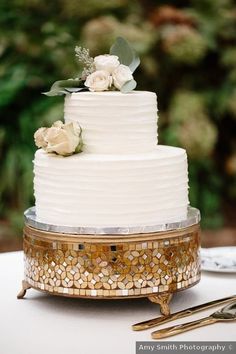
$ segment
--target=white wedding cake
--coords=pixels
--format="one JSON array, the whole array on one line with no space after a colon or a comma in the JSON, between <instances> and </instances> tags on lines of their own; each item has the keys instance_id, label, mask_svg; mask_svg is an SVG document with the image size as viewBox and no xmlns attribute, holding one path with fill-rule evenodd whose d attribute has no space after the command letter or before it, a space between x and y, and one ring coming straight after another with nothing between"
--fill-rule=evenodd
<instances>
[{"instance_id":1,"label":"white wedding cake","mask_svg":"<svg viewBox=\"0 0 236 354\"><path fill-rule=\"evenodd\" d=\"M101 55L91 59L88 49L77 47L76 54L85 66L80 79L59 81L53 85L48 95L66 94L64 109L64 122L57 121L51 128L40 128L35 134L36 145L41 148L36 152L34 160L34 190L37 221L44 223L61 226L86 227L119 227L152 226L185 220L187 216L188 198L188 182L187 157L184 149L158 145L157 134L157 99L155 93L146 91L134 91L136 84L132 74L140 62L134 51L124 39L119 38L111 48L111 55Z\"/></svg>"},{"instance_id":2,"label":"white wedding cake","mask_svg":"<svg viewBox=\"0 0 236 354\"><path fill-rule=\"evenodd\" d=\"M187 157L184 149L166 146L157 145L157 107L156 94L151 92L134 91L126 94L111 91L109 92L87 92L73 93L66 96L65 103L65 122L79 122L83 132L84 149L81 153L66 157L46 153L41 149L36 152L34 162L34 189L36 204L36 213L38 221L50 224L68 226L97 227L121 227L144 226L180 221L186 218L188 202L188 184Z\"/></svg>"}]
</instances>

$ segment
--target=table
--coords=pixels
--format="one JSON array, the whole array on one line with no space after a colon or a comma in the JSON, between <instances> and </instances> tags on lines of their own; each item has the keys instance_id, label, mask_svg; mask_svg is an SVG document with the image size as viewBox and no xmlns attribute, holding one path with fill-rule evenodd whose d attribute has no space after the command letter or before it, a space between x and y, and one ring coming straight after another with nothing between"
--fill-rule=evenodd
<instances>
[{"instance_id":1,"label":"table","mask_svg":"<svg viewBox=\"0 0 236 354\"><path fill-rule=\"evenodd\" d=\"M131 331L131 324L159 316L159 306L145 299L97 300L67 298L52 296L30 289L23 300L17 300L16 296L20 289L23 276L23 252L13 252L0 254L0 281L1 287L0 316L0 354L7 354L92 354L126 354L135 353L135 342L152 340L150 334L152 330L137 332ZM194 287L174 295L171 305L172 312L208 301L236 293L236 274L224 274L203 272L201 282ZM169 341L235 341L236 323L224 324L221 323L201 328L167 339ZM215 311L211 309L192 316L191 321ZM189 321L190 317L178 321L178 323Z\"/></svg>"}]
</instances>

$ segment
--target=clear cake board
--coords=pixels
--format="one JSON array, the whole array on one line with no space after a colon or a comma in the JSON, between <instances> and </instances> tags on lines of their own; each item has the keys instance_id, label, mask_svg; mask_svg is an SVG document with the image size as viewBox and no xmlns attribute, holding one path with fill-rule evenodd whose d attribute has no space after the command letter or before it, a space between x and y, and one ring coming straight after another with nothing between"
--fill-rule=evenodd
<instances>
[{"instance_id":1,"label":"clear cake board","mask_svg":"<svg viewBox=\"0 0 236 354\"><path fill-rule=\"evenodd\" d=\"M131 226L115 227L83 227L78 225L77 227L65 226L60 226L43 223L38 220L35 211L35 207L32 207L26 210L24 214L26 224L34 228L49 232L62 233L77 235L127 235L148 233L157 232L162 232L174 230L178 230L189 227L196 224L200 223L200 211L197 209L190 206L189 205L187 213L187 218L181 221L162 224L151 225L145 226L138 226L140 225L129 227Z\"/></svg>"}]
</instances>

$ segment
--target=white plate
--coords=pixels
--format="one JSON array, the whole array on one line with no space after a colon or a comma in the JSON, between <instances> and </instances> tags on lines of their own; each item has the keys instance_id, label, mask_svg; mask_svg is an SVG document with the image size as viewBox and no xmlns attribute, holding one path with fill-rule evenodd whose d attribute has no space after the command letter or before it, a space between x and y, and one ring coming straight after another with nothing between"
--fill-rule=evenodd
<instances>
[{"instance_id":1,"label":"white plate","mask_svg":"<svg viewBox=\"0 0 236 354\"><path fill-rule=\"evenodd\" d=\"M202 248L201 250L201 254L202 270L210 271L215 272L221 272L236 273L236 247L232 246L233 247L222 247L206 248Z\"/></svg>"}]
</instances>

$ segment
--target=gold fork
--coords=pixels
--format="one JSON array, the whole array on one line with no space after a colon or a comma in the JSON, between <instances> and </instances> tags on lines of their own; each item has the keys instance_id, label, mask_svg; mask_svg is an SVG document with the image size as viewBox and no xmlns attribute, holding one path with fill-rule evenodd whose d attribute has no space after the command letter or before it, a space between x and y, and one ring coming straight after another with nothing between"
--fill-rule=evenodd
<instances>
[{"instance_id":1,"label":"gold fork","mask_svg":"<svg viewBox=\"0 0 236 354\"><path fill-rule=\"evenodd\" d=\"M148 329L171 321L174 320L186 317L206 309L210 308L236 300L236 295L232 295L234 296L231 296L215 300L192 307L188 309L182 310L178 312L172 314L166 317L163 316L155 318L145 321L134 324L132 327L133 330L138 331Z\"/></svg>"},{"instance_id":2,"label":"gold fork","mask_svg":"<svg viewBox=\"0 0 236 354\"><path fill-rule=\"evenodd\" d=\"M168 337L175 335L180 334L187 331L204 326L216 323L217 322L236 321L236 302L233 303L228 305L224 307L220 310L215 312L209 316L198 320L178 325L166 328L153 332L151 335L153 339L160 339Z\"/></svg>"}]
</instances>

